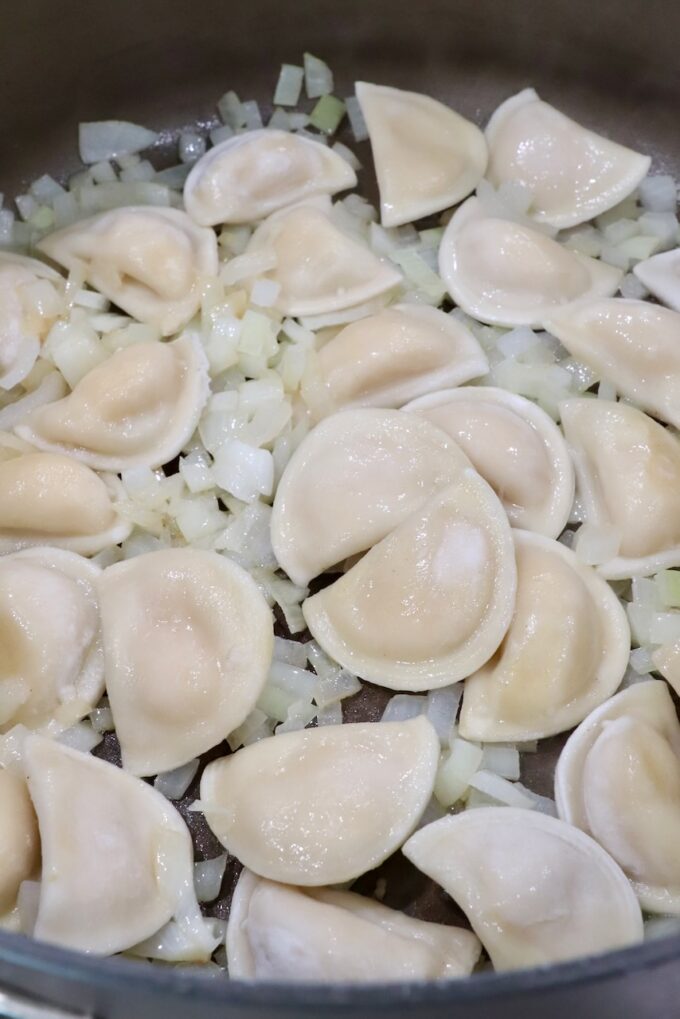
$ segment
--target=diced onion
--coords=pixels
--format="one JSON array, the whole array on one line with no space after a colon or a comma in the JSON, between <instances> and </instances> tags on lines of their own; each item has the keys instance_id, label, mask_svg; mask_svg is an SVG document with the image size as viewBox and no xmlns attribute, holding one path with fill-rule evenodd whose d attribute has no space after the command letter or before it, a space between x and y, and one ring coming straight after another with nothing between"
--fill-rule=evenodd
<instances>
[{"instance_id":1,"label":"diced onion","mask_svg":"<svg viewBox=\"0 0 680 1019\"><path fill-rule=\"evenodd\" d=\"M450 753L444 757L437 772L434 790L434 795L442 807L450 807L464 795L470 784L472 778L480 766L483 756L483 750L476 744L457 738L452 742Z\"/></svg>"},{"instance_id":2,"label":"diced onion","mask_svg":"<svg viewBox=\"0 0 680 1019\"><path fill-rule=\"evenodd\" d=\"M630 666L637 674L642 676L647 675L653 671L656 667L653 661L652 654L652 649L649 647L639 647L631 651L629 662Z\"/></svg>"},{"instance_id":3,"label":"diced onion","mask_svg":"<svg viewBox=\"0 0 680 1019\"><path fill-rule=\"evenodd\" d=\"M226 869L227 854L225 853L215 858L194 863L194 885L198 902L202 903L214 901L218 897Z\"/></svg>"},{"instance_id":4,"label":"diced onion","mask_svg":"<svg viewBox=\"0 0 680 1019\"><path fill-rule=\"evenodd\" d=\"M318 679L316 674L274 659L270 668L269 679L270 683L293 695L295 699L302 700L302 699L311 700L314 696Z\"/></svg>"},{"instance_id":5,"label":"diced onion","mask_svg":"<svg viewBox=\"0 0 680 1019\"><path fill-rule=\"evenodd\" d=\"M282 662L299 669L304 669L307 663L307 659L306 644L296 641L291 641L275 635L274 642L274 652L273 657L275 661Z\"/></svg>"},{"instance_id":6,"label":"diced onion","mask_svg":"<svg viewBox=\"0 0 680 1019\"><path fill-rule=\"evenodd\" d=\"M520 758L518 749L490 744L485 744L483 748L483 755L481 765L483 770L491 772L506 779L516 781L520 776Z\"/></svg>"},{"instance_id":7,"label":"diced onion","mask_svg":"<svg viewBox=\"0 0 680 1019\"><path fill-rule=\"evenodd\" d=\"M82 161L87 164L97 163L104 160L137 153L155 144L159 137L157 133L146 128L129 122L111 120L113 121L87 122L79 124L79 150Z\"/></svg>"},{"instance_id":8,"label":"diced onion","mask_svg":"<svg viewBox=\"0 0 680 1019\"><path fill-rule=\"evenodd\" d=\"M110 706L106 705L97 707L91 712L89 717L93 728L97 733L105 733L114 729L114 722Z\"/></svg>"},{"instance_id":9,"label":"diced onion","mask_svg":"<svg viewBox=\"0 0 680 1019\"><path fill-rule=\"evenodd\" d=\"M361 142L368 139L368 130L358 99L354 96L350 96L345 99L345 104L348 117L353 134L356 142Z\"/></svg>"},{"instance_id":10,"label":"diced onion","mask_svg":"<svg viewBox=\"0 0 680 1019\"><path fill-rule=\"evenodd\" d=\"M639 185L639 196L641 204L646 210L654 212L675 212L678 200L677 186L673 177L669 175L647 176Z\"/></svg>"},{"instance_id":11,"label":"diced onion","mask_svg":"<svg viewBox=\"0 0 680 1019\"><path fill-rule=\"evenodd\" d=\"M237 94L233 91L229 91L222 96L217 105L220 116L224 124L235 130L244 127L246 123L246 116L241 102Z\"/></svg>"},{"instance_id":12,"label":"diced onion","mask_svg":"<svg viewBox=\"0 0 680 1019\"><path fill-rule=\"evenodd\" d=\"M309 53L304 53L304 64L305 89L308 98L312 99L326 96L333 92L334 83L332 71L325 62Z\"/></svg>"},{"instance_id":13,"label":"diced onion","mask_svg":"<svg viewBox=\"0 0 680 1019\"><path fill-rule=\"evenodd\" d=\"M397 694L391 697L386 706L381 717L381 721L386 722L399 722L408 720L417 717L425 712L427 705L427 700L425 696L417 695Z\"/></svg>"},{"instance_id":14,"label":"diced onion","mask_svg":"<svg viewBox=\"0 0 680 1019\"><path fill-rule=\"evenodd\" d=\"M59 372L51 371L43 380L38 387L18 400L9 404L0 411L0 430L7 430L12 428L21 421L30 412L36 408L60 399L65 396L68 390L63 378Z\"/></svg>"},{"instance_id":15,"label":"diced onion","mask_svg":"<svg viewBox=\"0 0 680 1019\"><path fill-rule=\"evenodd\" d=\"M274 106L296 106L299 100L304 76L304 72L303 68L296 65L282 64L273 99Z\"/></svg>"},{"instance_id":16,"label":"diced onion","mask_svg":"<svg viewBox=\"0 0 680 1019\"><path fill-rule=\"evenodd\" d=\"M327 135L334 134L345 115L346 111L345 104L335 96L329 95L323 95L318 101L310 114L309 121L312 126Z\"/></svg>"},{"instance_id":17,"label":"diced onion","mask_svg":"<svg viewBox=\"0 0 680 1019\"><path fill-rule=\"evenodd\" d=\"M457 683L451 686L431 691L427 694L425 710L425 715L435 728L442 747L448 746L451 740L457 714L463 692L463 683Z\"/></svg>"},{"instance_id":18,"label":"diced onion","mask_svg":"<svg viewBox=\"0 0 680 1019\"><path fill-rule=\"evenodd\" d=\"M317 709L308 701L300 700L293 703L289 708L286 720L276 728L275 735L302 730L314 719L317 713Z\"/></svg>"},{"instance_id":19,"label":"diced onion","mask_svg":"<svg viewBox=\"0 0 680 1019\"><path fill-rule=\"evenodd\" d=\"M206 143L204 138L194 132L187 131L181 133L179 137L178 148L179 156L181 163L193 163L203 156L206 150Z\"/></svg>"},{"instance_id":20,"label":"diced onion","mask_svg":"<svg viewBox=\"0 0 680 1019\"><path fill-rule=\"evenodd\" d=\"M88 753L101 742L102 738L101 733L95 731L89 722L81 721L73 725L57 735L57 741L67 746L84 753Z\"/></svg>"},{"instance_id":21,"label":"diced onion","mask_svg":"<svg viewBox=\"0 0 680 1019\"><path fill-rule=\"evenodd\" d=\"M342 708L340 702L328 705L318 710L316 718L318 726L331 725L340 725L343 721L343 717Z\"/></svg>"},{"instance_id":22,"label":"diced onion","mask_svg":"<svg viewBox=\"0 0 680 1019\"><path fill-rule=\"evenodd\" d=\"M665 570L656 574L654 578L654 583L657 590L660 603L663 607L672 608L680 608L680 570Z\"/></svg>"},{"instance_id":23,"label":"diced onion","mask_svg":"<svg viewBox=\"0 0 680 1019\"><path fill-rule=\"evenodd\" d=\"M154 781L154 788L169 800L179 800L185 794L196 774L199 766L199 759L194 759L170 771L158 775Z\"/></svg>"},{"instance_id":24,"label":"diced onion","mask_svg":"<svg viewBox=\"0 0 680 1019\"><path fill-rule=\"evenodd\" d=\"M534 800L527 795L525 791L514 783L508 781L497 774L484 770L479 770L470 778L469 785L480 792L499 803L509 806L532 809L535 804Z\"/></svg>"},{"instance_id":25,"label":"diced onion","mask_svg":"<svg viewBox=\"0 0 680 1019\"><path fill-rule=\"evenodd\" d=\"M580 560L589 565L600 565L616 557L619 551L621 542L621 534L619 530L613 527L603 527L590 523L584 523L577 532L573 545L573 549Z\"/></svg>"}]
</instances>

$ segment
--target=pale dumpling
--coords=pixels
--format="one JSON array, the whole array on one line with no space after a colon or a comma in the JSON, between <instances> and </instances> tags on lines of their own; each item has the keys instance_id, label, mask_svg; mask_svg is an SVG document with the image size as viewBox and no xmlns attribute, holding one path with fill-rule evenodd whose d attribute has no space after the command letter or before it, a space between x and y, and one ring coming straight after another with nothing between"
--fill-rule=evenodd
<instances>
[{"instance_id":1,"label":"pale dumpling","mask_svg":"<svg viewBox=\"0 0 680 1019\"><path fill-rule=\"evenodd\" d=\"M613 533L619 541L619 555L598 567L603 576L614 579L651 574L662 568L680 565L680 439L639 410L624 403L597 399L575 398L561 403L560 410L565 437L574 452L579 496L586 522Z\"/></svg>"},{"instance_id":2,"label":"pale dumpling","mask_svg":"<svg viewBox=\"0 0 680 1019\"><path fill-rule=\"evenodd\" d=\"M678 428L680 421L680 314L645 301L619 298L589 302L556 312L546 319L545 327L562 342L573 357L587 365L602 378L613 384L618 392L638 403L647 411Z\"/></svg>"},{"instance_id":3,"label":"pale dumpling","mask_svg":"<svg viewBox=\"0 0 680 1019\"><path fill-rule=\"evenodd\" d=\"M207 765L201 780L201 805L211 829L228 851L254 872L275 881L308 886L335 884L350 880L381 864L411 834L431 798L439 757L439 740L431 723L423 716L404 722L358 723L326 726L274 735Z\"/></svg>"},{"instance_id":4,"label":"pale dumpling","mask_svg":"<svg viewBox=\"0 0 680 1019\"><path fill-rule=\"evenodd\" d=\"M572 551L560 543L530 532L514 531L518 577L515 612L507 634L496 655L466 681L459 726L460 734L466 739L482 741L522 741L543 738L570 729L616 691L627 667L630 647L630 632L624 609L608 584L590 567L581 563Z\"/></svg>"},{"instance_id":5,"label":"pale dumpling","mask_svg":"<svg viewBox=\"0 0 680 1019\"><path fill-rule=\"evenodd\" d=\"M169 802L151 786L108 763L39 736L29 736L24 744L23 765L39 824L42 849L42 877L37 918L33 935L39 940L97 955L109 955L129 948L158 931L174 917L177 922L193 928L197 940L207 942L207 958L218 942L210 939L207 922L202 921L193 889L193 850L190 834L181 816Z\"/></svg>"},{"instance_id":6,"label":"pale dumpling","mask_svg":"<svg viewBox=\"0 0 680 1019\"><path fill-rule=\"evenodd\" d=\"M357 175L346 161L325 145L289 132L267 128L235 136L209 150L192 168L184 188L184 202L187 213L203 227L226 223L248 223L259 220L277 210L315 194L331 194L354 187Z\"/></svg>"},{"instance_id":7,"label":"pale dumpling","mask_svg":"<svg viewBox=\"0 0 680 1019\"><path fill-rule=\"evenodd\" d=\"M620 865L628 876L643 908L648 911L680 915L680 861L677 850L680 833L680 729L675 708L667 687L663 682L652 680L631 686L592 713L569 738L560 756L555 777L556 800L560 816L596 839Z\"/></svg>"},{"instance_id":8,"label":"pale dumpling","mask_svg":"<svg viewBox=\"0 0 680 1019\"><path fill-rule=\"evenodd\" d=\"M635 189L646 175L651 163L651 158L609 140L582 126L539 98L534 89L528 88L507 100L495 111L486 129L489 152L488 178L495 186L507 181L516 181L524 185L533 195L532 213L536 219L561 229L571 227L596 217L619 203Z\"/></svg>"},{"instance_id":9,"label":"pale dumpling","mask_svg":"<svg viewBox=\"0 0 680 1019\"><path fill-rule=\"evenodd\" d=\"M38 260L10 253L0 252L0 388L10 390L29 374L38 355L41 343L58 313L63 280L53 269ZM47 281L51 286L38 295L36 285L40 281Z\"/></svg>"},{"instance_id":10,"label":"pale dumpling","mask_svg":"<svg viewBox=\"0 0 680 1019\"><path fill-rule=\"evenodd\" d=\"M525 810L506 807L473 809L435 822L418 831L403 847L404 855L419 869L442 886L464 911L498 971L544 965L619 948L643 941L643 922L638 902L622 870L597 843L577 829L555 818Z\"/></svg>"},{"instance_id":11,"label":"pale dumpling","mask_svg":"<svg viewBox=\"0 0 680 1019\"><path fill-rule=\"evenodd\" d=\"M26 549L0 558L0 733L20 723L30 729L67 728L95 707L104 690L104 666L96 583L102 569L79 555L57 548Z\"/></svg>"},{"instance_id":12,"label":"pale dumpling","mask_svg":"<svg viewBox=\"0 0 680 1019\"><path fill-rule=\"evenodd\" d=\"M327 211L318 205L303 203L273 214L255 230L248 247L247 252L271 252L276 260L275 267L262 275L280 285L275 307L282 313L293 316L316 315L360 305L372 298L391 290L401 282L402 276L392 265L382 261L365 245L342 232L332 221Z\"/></svg>"},{"instance_id":13,"label":"pale dumpling","mask_svg":"<svg viewBox=\"0 0 680 1019\"><path fill-rule=\"evenodd\" d=\"M38 868L40 859L40 844L37 820L23 776L0 767L0 926L4 916L14 908L21 883L34 875Z\"/></svg>"},{"instance_id":14,"label":"pale dumpling","mask_svg":"<svg viewBox=\"0 0 680 1019\"><path fill-rule=\"evenodd\" d=\"M217 241L213 231L196 225L186 213L180 210L148 206L129 206L102 213L48 235L38 243L41 252L69 270L82 269L88 282L128 314L142 322L157 326L162 335L170 335L180 330L198 311L205 283L217 275L218 267Z\"/></svg>"},{"instance_id":15,"label":"pale dumpling","mask_svg":"<svg viewBox=\"0 0 680 1019\"><path fill-rule=\"evenodd\" d=\"M370 548L425 502L431 493L453 482L470 465L455 443L434 425L398 411L368 408L342 411L322 421L303 440L286 467L276 493L271 521L271 542L279 564L297 585L305 586L309 580L352 555Z\"/></svg>"},{"instance_id":16,"label":"pale dumpling","mask_svg":"<svg viewBox=\"0 0 680 1019\"><path fill-rule=\"evenodd\" d=\"M637 263L633 268L633 272L649 291L664 304L676 312L680 312L680 247L672 250L659 253L646 260Z\"/></svg>"},{"instance_id":17,"label":"pale dumpling","mask_svg":"<svg viewBox=\"0 0 680 1019\"><path fill-rule=\"evenodd\" d=\"M575 483L573 465L563 436L550 417L533 402L519 395L500 388L479 386L464 386L459 388L434 392L406 405L403 409L425 418L450 435L466 454L475 468L492 487L501 500L513 526L556 538L565 527L573 504Z\"/></svg>"},{"instance_id":18,"label":"pale dumpling","mask_svg":"<svg viewBox=\"0 0 680 1019\"><path fill-rule=\"evenodd\" d=\"M179 548L142 554L105 570L99 581L108 695L122 754L123 767L137 775L146 776L176 768L221 742L242 723L253 708L265 684L271 661L273 645L273 616L254 580L243 568L216 552Z\"/></svg>"},{"instance_id":19,"label":"pale dumpling","mask_svg":"<svg viewBox=\"0 0 680 1019\"><path fill-rule=\"evenodd\" d=\"M93 555L113 544L123 541L131 531L131 525L119 515L114 499L119 488L113 478L98 475L88 467L69 457L60 454L37 452L24 454L0 462L0 554L35 545L50 545L87 555Z\"/></svg>"},{"instance_id":20,"label":"pale dumpling","mask_svg":"<svg viewBox=\"0 0 680 1019\"><path fill-rule=\"evenodd\" d=\"M488 484L468 465L453 484L434 495L337 580L302 603L305 621L316 642L337 662L354 674L389 689L421 691L445 686L472 674L494 654L507 630L514 608L517 573L511 531L504 509Z\"/></svg>"},{"instance_id":21,"label":"pale dumpling","mask_svg":"<svg viewBox=\"0 0 680 1019\"><path fill-rule=\"evenodd\" d=\"M192 436L209 393L207 361L198 337L189 332L169 343L142 342L120 349L84 376L67 397L34 410L14 430L35 447L49 451L66 453L95 469L117 471L139 466L157 467L172 460Z\"/></svg>"},{"instance_id":22,"label":"pale dumpling","mask_svg":"<svg viewBox=\"0 0 680 1019\"><path fill-rule=\"evenodd\" d=\"M579 300L613 295L617 291L622 275L622 271L600 261L572 251L540 232L520 223L487 215L479 199L471 198L455 212L446 229L439 250L439 272L452 299L467 314L485 323L504 326L539 326L553 310Z\"/></svg>"},{"instance_id":23,"label":"pale dumpling","mask_svg":"<svg viewBox=\"0 0 680 1019\"><path fill-rule=\"evenodd\" d=\"M489 372L488 361L479 343L468 329L453 317L433 308L406 304L398 304L346 326L317 352L312 368L302 387L303 397L317 420L342 408L361 406L398 407L419 396L449 386L456 386Z\"/></svg>"},{"instance_id":24,"label":"pale dumpling","mask_svg":"<svg viewBox=\"0 0 680 1019\"><path fill-rule=\"evenodd\" d=\"M356 94L369 132L381 202L381 222L386 227L395 227L453 206L474 190L486 169L488 154L484 135L476 126L442 103L426 95L363 82L356 82Z\"/></svg>"},{"instance_id":25,"label":"pale dumpling","mask_svg":"<svg viewBox=\"0 0 680 1019\"><path fill-rule=\"evenodd\" d=\"M229 975L233 979L265 981L356 983L394 981L454 979L471 973L482 948L475 935L464 929L421 921L355 893L324 889L303 889L271 882L244 870L235 889L230 909L226 940Z\"/></svg>"}]
</instances>

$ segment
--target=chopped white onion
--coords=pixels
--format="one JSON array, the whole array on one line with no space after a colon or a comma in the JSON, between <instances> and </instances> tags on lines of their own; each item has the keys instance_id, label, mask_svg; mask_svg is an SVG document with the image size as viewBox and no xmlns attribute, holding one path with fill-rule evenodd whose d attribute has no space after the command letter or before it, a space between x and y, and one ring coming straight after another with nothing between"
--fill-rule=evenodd
<instances>
[{"instance_id":1,"label":"chopped white onion","mask_svg":"<svg viewBox=\"0 0 680 1019\"><path fill-rule=\"evenodd\" d=\"M350 96L344 100L349 121L356 142L361 142L368 139L368 130L359 102L355 96Z\"/></svg>"},{"instance_id":2,"label":"chopped white onion","mask_svg":"<svg viewBox=\"0 0 680 1019\"><path fill-rule=\"evenodd\" d=\"M482 769L493 773L506 779L516 781L520 776L520 758L518 749L490 744L484 744L483 749L483 755L481 765Z\"/></svg>"},{"instance_id":3,"label":"chopped white onion","mask_svg":"<svg viewBox=\"0 0 680 1019\"><path fill-rule=\"evenodd\" d=\"M419 695L395 694L388 702L381 717L381 721L388 722L405 721L419 716L425 713L427 706L427 697Z\"/></svg>"},{"instance_id":4,"label":"chopped white onion","mask_svg":"<svg viewBox=\"0 0 680 1019\"><path fill-rule=\"evenodd\" d=\"M274 106L296 106L299 100L304 76L304 72L303 68L295 65L286 64L282 64L273 99Z\"/></svg>"},{"instance_id":5,"label":"chopped white onion","mask_svg":"<svg viewBox=\"0 0 680 1019\"><path fill-rule=\"evenodd\" d=\"M450 744L459 707L463 692L463 682L428 692L426 700L425 715L435 728L442 747L446 747Z\"/></svg>"},{"instance_id":6,"label":"chopped white onion","mask_svg":"<svg viewBox=\"0 0 680 1019\"><path fill-rule=\"evenodd\" d=\"M343 721L342 707L339 701L328 705L318 710L316 718L318 726L331 725L340 725Z\"/></svg>"},{"instance_id":7,"label":"chopped white onion","mask_svg":"<svg viewBox=\"0 0 680 1019\"><path fill-rule=\"evenodd\" d=\"M577 530L573 545L573 550L581 561L589 565L600 565L616 557L619 551L621 542L621 532L613 527L602 527L592 523L585 523Z\"/></svg>"},{"instance_id":8,"label":"chopped white onion","mask_svg":"<svg viewBox=\"0 0 680 1019\"><path fill-rule=\"evenodd\" d=\"M304 53L304 62L305 89L308 98L318 98L329 94L333 92L334 83L332 71L325 62L309 53Z\"/></svg>"},{"instance_id":9,"label":"chopped white onion","mask_svg":"<svg viewBox=\"0 0 680 1019\"><path fill-rule=\"evenodd\" d=\"M194 885L198 902L202 903L214 901L219 894L226 868L227 854L225 853L215 858L194 863Z\"/></svg>"},{"instance_id":10,"label":"chopped white onion","mask_svg":"<svg viewBox=\"0 0 680 1019\"><path fill-rule=\"evenodd\" d=\"M79 751L83 753L88 753L98 745L102 739L101 733L95 731L90 723L85 721L80 721L56 735L57 741L71 748Z\"/></svg>"},{"instance_id":11,"label":"chopped white onion","mask_svg":"<svg viewBox=\"0 0 680 1019\"><path fill-rule=\"evenodd\" d=\"M307 659L306 644L296 641L291 641L275 635L274 642L274 652L273 657L275 661L282 662L299 669L304 669L307 663Z\"/></svg>"},{"instance_id":12,"label":"chopped white onion","mask_svg":"<svg viewBox=\"0 0 680 1019\"><path fill-rule=\"evenodd\" d=\"M642 206L647 210L653 212L675 212L678 200L677 188L674 178L669 175L656 175L646 177L639 186L639 196Z\"/></svg>"},{"instance_id":13,"label":"chopped white onion","mask_svg":"<svg viewBox=\"0 0 680 1019\"><path fill-rule=\"evenodd\" d=\"M21 398L9 404L0 410L0 430L9 430L21 421L28 413L37 408L60 399L67 394L68 389L61 374L55 371L51 371L36 388Z\"/></svg>"},{"instance_id":14,"label":"chopped white onion","mask_svg":"<svg viewBox=\"0 0 680 1019\"><path fill-rule=\"evenodd\" d=\"M450 753L442 759L437 772L434 790L434 795L442 807L450 807L464 795L470 784L472 778L480 766L483 756L483 752L480 746L457 737L452 741Z\"/></svg>"},{"instance_id":15,"label":"chopped white onion","mask_svg":"<svg viewBox=\"0 0 680 1019\"><path fill-rule=\"evenodd\" d=\"M93 729L98 733L103 733L113 731L114 726L113 716L109 705L100 706L92 710L89 716Z\"/></svg>"},{"instance_id":16,"label":"chopped white onion","mask_svg":"<svg viewBox=\"0 0 680 1019\"><path fill-rule=\"evenodd\" d=\"M87 164L97 163L104 160L137 153L155 144L159 137L157 133L144 127L129 122L112 120L113 121L87 122L79 124L79 150L82 161Z\"/></svg>"},{"instance_id":17,"label":"chopped white onion","mask_svg":"<svg viewBox=\"0 0 680 1019\"><path fill-rule=\"evenodd\" d=\"M500 804L528 809L532 809L535 805L535 801L527 795L523 788L519 788L517 784L508 781L497 774L484 770L479 770L470 778L469 785L473 788Z\"/></svg>"},{"instance_id":18,"label":"chopped white onion","mask_svg":"<svg viewBox=\"0 0 680 1019\"><path fill-rule=\"evenodd\" d=\"M185 794L196 774L199 766L199 759L192 760L170 771L157 775L154 781L154 788L169 800L179 800Z\"/></svg>"},{"instance_id":19,"label":"chopped white onion","mask_svg":"<svg viewBox=\"0 0 680 1019\"><path fill-rule=\"evenodd\" d=\"M282 724L278 725L275 731L275 735L302 730L316 717L317 711L316 707L308 701L300 700L294 702L289 708L286 719Z\"/></svg>"}]
</instances>

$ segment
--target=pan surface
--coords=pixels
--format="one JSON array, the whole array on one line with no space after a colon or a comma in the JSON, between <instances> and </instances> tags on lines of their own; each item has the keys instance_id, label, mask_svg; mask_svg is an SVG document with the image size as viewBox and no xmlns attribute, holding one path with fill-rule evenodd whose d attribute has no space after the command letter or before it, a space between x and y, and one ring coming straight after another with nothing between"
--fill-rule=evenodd
<instances>
[{"instance_id":1,"label":"pan surface","mask_svg":"<svg viewBox=\"0 0 680 1019\"><path fill-rule=\"evenodd\" d=\"M281 61L298 62L304 49L324 57L335 71L337 95L350 95L356 78L423 91L447 101L465 116L483 125L499 102L527 85L582 122L654 156L654 170L680 174L680 67L676 58L680 35L680 5L669 0L551 0L422 0L411 4L386 0L278 0L199 0L128 0L55 3L51 0L4 1L0 26L0 189L10 198L43 172L64 176L77 169L77 122L90 119L127 118L164 132L167 164L175 161L170 148L181 127L215 121L214 101L230 87L267 108ZM455 985L397 985L373 989L248 986L124 960L93 960L12 935L0 934L0 985L77 1012L115 1019L195 1017L244 1017L342 1015L444 1017L542 1016L547 1009L557 1019L578 1009L585 1016L664 1016L680 992L680 936L573 964L505 976L482 974ZM450 899L398 856L384 866L388 904L427 919L460 923L462 917ZM523 755L522 781L538 793L552 795L552 769L561 741L545 740L538 755ZM196 781L180 806L192 828L199 858L210 858L221 850L200 815L185 813L196 794ZM378 719L389 693L368 687L345 708L347 720ZM211 911L224 918L239 867L229 867L221 897ZM377 875L366 875L355 887L369 895L374 890ZM115 738L107 736L101 755L116 761ZM370 167L367 144L359 156Z\"/></svg>"}]
</instances>

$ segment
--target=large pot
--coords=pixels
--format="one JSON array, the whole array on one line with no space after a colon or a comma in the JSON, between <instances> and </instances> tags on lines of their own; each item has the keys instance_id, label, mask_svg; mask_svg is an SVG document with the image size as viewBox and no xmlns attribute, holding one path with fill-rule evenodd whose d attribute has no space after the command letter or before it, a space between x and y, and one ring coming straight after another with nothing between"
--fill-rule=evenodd
<instances>
[{"instance_id":1,"label":"large pot","mask_svg":"<svg viewBox=\"0 0 680 1019\"><path fill-rule=\"evenodd\" d=\"M412 88L449 100L462 114L482 123L501 100L529 83L571 115L654 156L656 168L680 174L680 5L674 0L420 0L410 3L387 0L247 0L238 4L229 0L94 0L57 4L52 0L4 0L0 25L0 190L11 196L44 171L57 175L76 169L76 124L82 119L127 118L167 131L212 117L214 99L229 88L267 103L282 61L297 61L305 48L324 57L333 66L341 94L348 94L355 77ZM19 998L105 1019L231 1019L318 1015L433 1019L533 1017L654 1017L675 1015L680 997L680 935L594 959L510 975L483 975L444 985L396 985L368 988L240 985L118 959L99 961L7 934L0 936L0 1015L33 1019L44 1011L19 1003Z\"/></svg>"}]
</instances>

